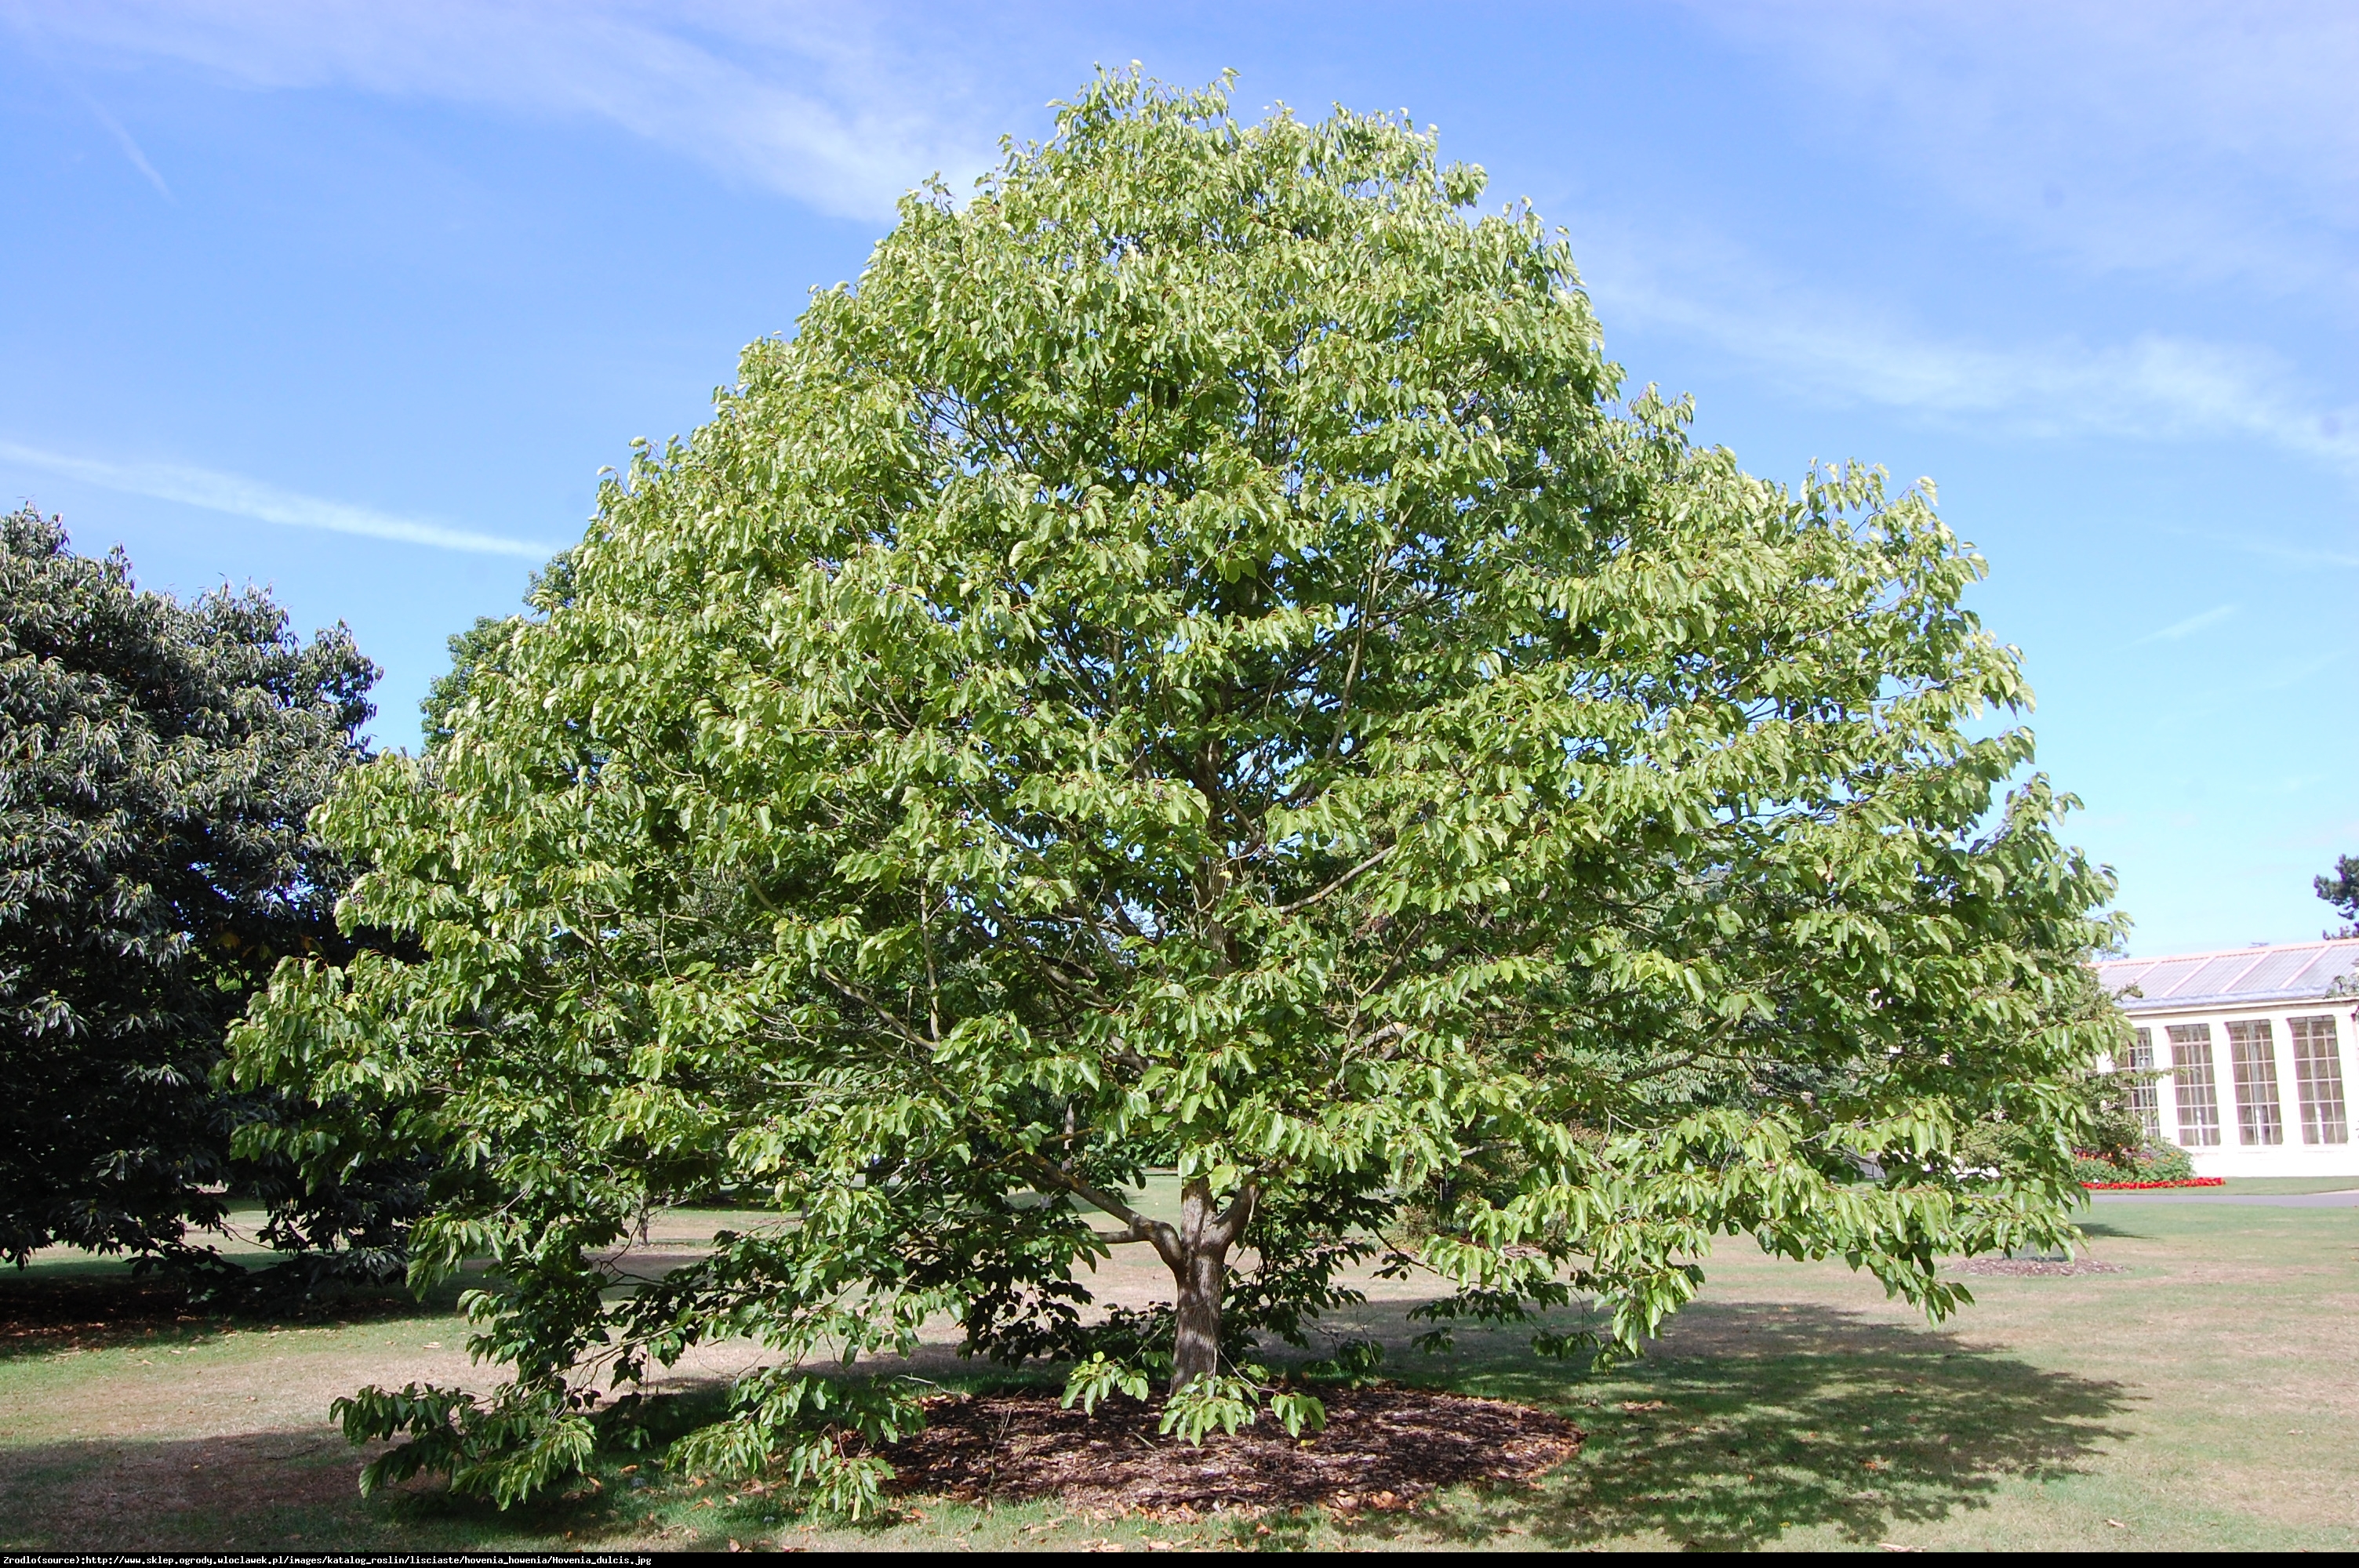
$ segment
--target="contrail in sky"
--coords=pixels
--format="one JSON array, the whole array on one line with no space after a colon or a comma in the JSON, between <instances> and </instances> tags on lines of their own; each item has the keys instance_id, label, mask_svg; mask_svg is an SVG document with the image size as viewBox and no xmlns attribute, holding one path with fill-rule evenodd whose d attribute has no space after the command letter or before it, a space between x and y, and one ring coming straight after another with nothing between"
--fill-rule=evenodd
<instances>
[{"instance_id":1,"label":"contrail in sky","mask_svg":"<svg viewBox=\"0 0 2359 1568\"><path fill-rule=\"evenodd\" d=\"M556 553L560 546L461 529L289 491L263 481L186 465L148 462L116 462L70 456L0 439L0 460L36 468L94 486L289 526L308 527L446 549L542 560Z\"/></svg>"},{"instance_id":2,"label":"contrail in sky","mask_svg":"<svg viewBox=\"0 0 2359 1568\"><path fill-rule=\"evenodd\" d=\"M2236 603L2227 603L2196 614L2135 640L2129 646L2136 646L2159 640L2176 641L2227 619L2242 607Z\"/></svg>"},{"instance_id":3,"label":"contrail in sky","mask_svg":"<svg viewBox=\"0 0 2359 1568\"><path fill-rule=\"evenodd\" d=\"M177 199L128 130L94 99L83 94L85 103L103 125L113 136L127 158L167 200L177 204Z\"/></svg>"}]
</instances>

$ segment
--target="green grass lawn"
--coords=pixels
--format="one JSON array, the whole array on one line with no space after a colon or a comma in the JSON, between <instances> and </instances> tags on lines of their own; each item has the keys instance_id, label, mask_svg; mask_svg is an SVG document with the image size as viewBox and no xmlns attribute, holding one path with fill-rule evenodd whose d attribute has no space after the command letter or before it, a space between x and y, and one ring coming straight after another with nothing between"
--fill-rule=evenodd
<instances>
[{"instance_id":1,"label":"green grass lawn","mask_svg":"<svg viewBox=\"0 0 2359 1568\"><path fill-rule=\"evenodd\" d=\"M2288 1195L2359 1190L2359 1177L2332 1177L2226 1178L2222 1187L2211 1190L2230 1194Z\"/></svg>"},{"instance_id":2,"label":"green grass lawn","mask_svg":"<svg viewBox=\"0 0 2359 1568\"><path fill-rule=\"evenodd\" d=\"M2092 1255L2124 1271L2061 1278L1975 1278L1976 1306L1933 1328L1839 1266L1778 1264L1735 1242L1712 1258L1706 1292L1642 1361L1594 1377L1534 1360L1509 1336L1468 1336L1445 1358L1394 1353L1395 1376L1560 1409L1591 1434L1582 1455L1532 1492L1452 1495L1414 1516L1173 1522L1076 1517L1051 1504L988 1509L925 1501L913 1517L852 1529L798 1518L770 1498L723 1497L614 1456L592 1491L502 1515L426 1488L364 1503L353 1490L358 1460L323 1420L327 1400L364 1380L473 1379L447 1304L287 1325L188 1322L0 1352L0 1549L499 1549L753 1544L911 1548L1201 1544L1375 1548L1502 1547L2347 1549L2359 1544L2359 1211L2113 1204L2089 1217ZM1400 1302L1364 1308L1357 1325L1400 1343ZM683 1235L728 1216L674 1216ZM49 1258L40 1271L118 1268Z\"/></svg>"}]
</instances>

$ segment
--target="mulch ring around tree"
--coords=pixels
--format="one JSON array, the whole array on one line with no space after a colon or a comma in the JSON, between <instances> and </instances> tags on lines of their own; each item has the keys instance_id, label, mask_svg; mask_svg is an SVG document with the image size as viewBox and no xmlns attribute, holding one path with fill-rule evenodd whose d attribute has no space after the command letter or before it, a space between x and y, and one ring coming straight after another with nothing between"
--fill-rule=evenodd
<instances>
[{"instance_id":1,"label":"mulch ring around tree","mask_svg":"<svg viewBox=\"0 0 2359 1568\"><path fill-rule=\"evenodd\" d=\"M968 1502L1056 1499L1077 1509L1158 1515L1271 1511L1324 1505L1341 1510L1406 1511L1440 1487L1468 1483L1528 1485L1578 1453L1585 1434L1560 1417L1523 1405L1433 1391L1382 1386L1321 1391L1327 1426L1297 1441L1267 1416L1232 1435L1214 1431L1199 1448L1157 1432L1158 1406L1117 1396L1099 1404L1093 1415L1061 1408L1054 1391L1028 1390L928 1400L928 1430L882 1452L898 1473L893 1490L906 1497L936 1496Z\"/></svg>"},{"instance_id":2,"label":"mulch ring around tree","mask_svg":"<svg viewBox=\"0 0 2359 1568\"><path fill-rule=\"evenodd\" d=\"M2043 1277L2120 1273L2125 1271L2121 1266L2088 1259L2068 1260L1989 1258L1969 1259L1958 1266L1960 1271L1970 1275Z\"/></svg>"}]
</instances>

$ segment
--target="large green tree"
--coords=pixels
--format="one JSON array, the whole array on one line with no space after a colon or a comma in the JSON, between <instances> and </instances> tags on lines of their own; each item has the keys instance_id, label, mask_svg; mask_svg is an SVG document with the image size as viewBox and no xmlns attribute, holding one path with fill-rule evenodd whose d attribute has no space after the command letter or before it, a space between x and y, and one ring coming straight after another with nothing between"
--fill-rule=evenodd
<instances>
[{"instance_id":1,"label":"large green tree","mask_svg":"<svg viewBox=\"0 0 2359 1568\"><path fill-rule=\"evenodd\" d=\"M466 700L477 670L487 664L495 664L518 617L479 616L466 630L450 635L445 642L451 667L432 682L419 705L424 748L430 752L451 739L454 716ZM526 601L528 610L544 611L570 601L571 573L570 557L561 551L545 567L531 573Z\"/></svg>"},{"instance_id":2,"label":"large green tree","mask_svg":"<svg viewBox=\"0 0 2359 1568\"><path fill-rule=\"evenodd\" d=\"M312 1113L274 1094L222 1094L211 1083L228 1024L283 957L349 955L332 909L349 864L310 835L305 820L361 748L374 670L341 625L302 643L266 591L223 589L188 602L136 588L126 558L77 556L58 522L25 509L0 519L0 1256L18 1264L49 1242L203 1261L188 1231L219 1225L231 1184L268 1200L273 1240L312 1256L299 1272L310 1273L326 1251L397 1272L397 1214L413 1173L353 1169L310 1187L284 1162L233 1160L232 1135L238 1126L283 1124Z\"/></svg>"},{"instance_id":3,"label":"large green tree","mask_svg":"<svg viewBox=\"0 0 2359 1568\"><path fill-rule=\"evenodd\" d=\"M2058 798L2036 777L1996 804L2032 741L1980 719L2028 702L2017 663L1959 603L1982 569L1915 490L1854 468L1783 489L1687 440L1683 407L1621 393L1569 254L1527 211L1473 215L1484 176L1387 117L1232 119L1224 97L1102 77L968 200L914 196L855 285L817 294L792 340L756 342L709 425L607 485L564 604L482 656L430 758L386 758L349 777L321 817L332 841L371 861L346 914L416 934L425 956L288 964L239 1044L248 1081L406 1098L465 1150L474 1185L419 1227L419 1278L489 1260L475 1346L516 1374L488 1406L447 1390L371 1392L347 1408L354 1433L415 1434L377 1476L429 1465L506 1498L575 1465L595 1438L593 1379L625 1386L702 1338L749 1336L774 1353L687 1457L866 1483L832 1448L831 1422L884 1434L903 1416L797 1364L906 1346L929 1313L953 1314L978 1353L1076 1357L1088 1391L1167 1368L1182 1427L1246 1412L1259 1394L1240 1354L1256 1331L1294 1337L1375 1250L1440 1277L1428 1317L1514 1319L1577 1297L1604 1342L1632 1345L1693 1293L1710 1238L1741 1231L1789 1256L1842 1256L1936 1313L1964 1298L1940 1257L2067 1235L2082 1074L2114 1027L2086 968L2111 881L2057 839ZM779 1211L623 1296L627 1240L651 1207L720 1184ZM1137 1240L1169 1265L1171 1310L1093 1317L1076 1265ZM1958 1158L1962 1132L1998 1119L2032 1133L2004 1170ZM1162 1164L1181 1183L1177 1223L1141 1214L1124 1195Z\"/></svg>"}]
</instances>

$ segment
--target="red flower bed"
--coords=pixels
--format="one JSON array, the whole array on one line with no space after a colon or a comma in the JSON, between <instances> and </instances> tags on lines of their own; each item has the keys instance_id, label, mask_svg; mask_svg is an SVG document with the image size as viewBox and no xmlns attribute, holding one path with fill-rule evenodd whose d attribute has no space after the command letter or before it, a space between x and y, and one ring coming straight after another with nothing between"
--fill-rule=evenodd
<instances>
[{"instance_id":1,"label":"red flower bed","mask_svg":"<svg viewBox=\"0 0 2359 1568\"><path fill-rule=\"evenodd\" d=\"M2223 1185L2225 1179L2217 1177L2193 1177L2180 1180L2086 1183L2082 1184L2084 1187L2093 1190L2144 1190L2190 1187L2212 1187Z\"/></svg>"}]
</instances>

